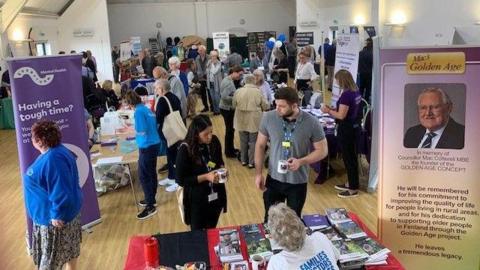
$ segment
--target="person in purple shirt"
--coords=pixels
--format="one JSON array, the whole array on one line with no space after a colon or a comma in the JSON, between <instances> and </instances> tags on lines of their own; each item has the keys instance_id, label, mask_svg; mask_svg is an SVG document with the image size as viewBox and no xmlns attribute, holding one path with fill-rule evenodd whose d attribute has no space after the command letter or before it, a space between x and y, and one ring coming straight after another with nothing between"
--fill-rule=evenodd
<instances>
[{"instance_id":1,"label":"person in purple shirt","mask_svg":"<svg viewBox=\"0 0 480 270\"><path fill-rule=\"evenodd\" d=\"M354 197L358 196L359 181L358 166L356 143L359 125L357 121L360 108L361 96L350 72L344 69L340 69L335 75L334 78L337 82L341 90L341 95L336 105L336 109L326 106L322 107L321 112L328 113L336 119L338 124L337 131L337 139L341 146L341 150L345 166L347 173L348 181L346 184L336 185L335 189L342 191L337 195L342 198Z\"/></svg>"}]
</instances>

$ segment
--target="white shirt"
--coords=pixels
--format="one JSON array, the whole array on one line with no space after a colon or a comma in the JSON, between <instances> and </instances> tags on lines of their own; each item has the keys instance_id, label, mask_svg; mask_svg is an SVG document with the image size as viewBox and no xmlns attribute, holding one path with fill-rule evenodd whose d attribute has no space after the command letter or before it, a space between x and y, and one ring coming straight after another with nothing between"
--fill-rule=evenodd
<instances>
[{"instance_id":1,"label":"white shirt","mask_svg":"<svg viewBox=\"0 0 480 270\"><path fill-rule=\"evenodd\" d=\"M295 75L295 80L301 79L304 80L311 80L315 79L318 75L316 73L314 69L314 66L309 62L305 62L307 63L303 64L299 62L297 66L297 69Z\"/></svg>"},{"instance_id":2,"label":"white shirt","mask_svg":"<svg viewBox=\"0 0 480 270\"><path fill-rule=\"evenodd\" d=\"M312 269L333 270L339 270L336 263L338 259L332 244L325 235L319 232L316 232L311 235L306 237L304 245L300 250L294 252L284 251L286 250L272 256L269 261L267 270L279 270L292 269L308 270Z\"/></svg>"},{"instance_id":3,"label":"white shirt","mask_svg":"<svg viewBox=\"0 0 480 270\"><path fill-rule=\"evenodd\" d=\"M433 132L437 135L436 136L432 138L432 142L429 148L431 149L435 149L445 129L446 125L446 123L443 127ZM432 132L431 131L427 129L420 143L417 148L423 148L421 147L425 141L428 137L428 134ZM448 122L447 123L448 125Z\"/></svg>"}]
</instances>

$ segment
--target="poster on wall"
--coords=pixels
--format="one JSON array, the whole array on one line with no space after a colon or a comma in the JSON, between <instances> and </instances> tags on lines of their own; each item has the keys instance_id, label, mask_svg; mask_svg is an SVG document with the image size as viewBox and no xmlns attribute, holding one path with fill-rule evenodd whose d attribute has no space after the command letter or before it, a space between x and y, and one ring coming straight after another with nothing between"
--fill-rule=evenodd
<instances>
[{"instance_id":1,"label":"poster on wall","mask_svg":"<svg viewBox=\"0 0 480 270\"><path fill-rule=\"evenodd\" d=\"M22 178L29 167L40 153L33 146L31 140L31 128L33 124L40 120L48 119L56 122L60 128L62 135L62 143L75 154L79 173L79 183L83 193L83 202L81 212L81 224L89 226L100 221L100 213L94 183L88 143L88 136L85 121L81 75L81 55L67 55L66 56L44 57L33 57L20 59L8 59L7 62L9 67L12 92L18 151ZM29 230L32 224L28 218Z\"/></svg>"},{"instance_id":2,"label":"poster on wall","mask_svg":"<svg viewBox=\"0 0 480 270\"><path fill-rule=\"evenodd\" d=\"M480 242L480 191L479 187L480 169L480 124L478 117L480 110L478 103L480 99L480 48L384 49L380 50L381 86L380 96L379 193L379 235L384 244L389 247L407 269L478 269L480 262L478 247Z\"/></svg>"},{"instance_id":3,"label":"poster on wall","mask_svg":"<svg viewBox=\"0 0 480 270\"><path fill-rule=\"evenodd\" d=\"M356 81L358 69L359 53L360 49L360 45L359 35L354 33L350 34L338 34L337 37L336 56L335 61L334 74L341 69L348 70L352 75L354 80ZM336 107L336 103L340 96L340 89L337 83L334 80L332 92L331 106Z\"/></svg>"},{"instance_id":4,"label":"poster on wall","mask_svg":"<svg viewBox=\"0 0 480 270\"><path fill-rule=\"evenodd\" d=\"M224 59L229 51L230 50L229 41L229 33L227 32L214 32L213 34L212 32L213 38L213 45L214 49L218 50L220 59Z\"/></svg>"},{"instance_id":5,"label":"poster on wall","mask_svg":"<svg viewBox=\"0 0 480 270\"><path fill-rule=\"evenodd\" d=\"M296 35L297 46L300 47L302 47L310 45L314 45L314 32L297 32Z\"/></svg>"},{"instance_id":6,"label":"poster on wall","mask_svg":"<svg viewBox=\"0 0 480 270\"><path fill-rule=\"evenodd\" d=\"M131 50L134 55L138 55L142 49L141 38L139 37L132 37L130 38Z\"/></svg>"},{"instance_id":7,"label":"poster on wall","mask_svg":"<svg viewBox=\"0 0 480 270\"><path fill-rule=\"evenodd\" d=\"M132 47L130 42L128 41L120 43L120 61L122 61L122 62L127 60L130 59L132 52Z\"/></svg>"}]
</instances>

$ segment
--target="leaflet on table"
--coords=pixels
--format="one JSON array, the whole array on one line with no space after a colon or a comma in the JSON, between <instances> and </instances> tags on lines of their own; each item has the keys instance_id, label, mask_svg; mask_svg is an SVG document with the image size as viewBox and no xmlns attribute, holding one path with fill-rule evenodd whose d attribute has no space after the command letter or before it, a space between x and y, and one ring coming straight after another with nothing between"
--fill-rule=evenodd
<instances>
[{"instance_id":1,"label":"leaflet on table","mask_svg":"<svg viewBox=\"0 0 480 270\"><path fill-rule=\"evenodd\" d=\"M317 214L312 214L314 215L304 215L302 218L306 226L313 230L317 230L329 227L330 225L326 217L326 216L321 215Z\"/></svg>"},{"instance_id":2,"label":"leaflet on table","mask_svg":"<svg viewBox=\"0 0 480 270\"><path fill-rule=\"evenodd\" d=\"M336 250L339 255L339 261L342 263L346 262L359 260L366 259L370 256L369 255L363 251L363 249L354 242L352 241L347 241L342 239L340 240L336 240L332 241L333 246L337 249Z\"/></svg>"},{"instance_id":3,"label":"leaflet on table","mask_svg":"<svg viewBox=\"0 0 480 270\"><path fill-rule=\"evenodd\" d=\"M102 165L114 164L121 163L123 159L123 156L114 156L116 157L112 157L102 158L98 159L95 165L97 166Z\"/></svg>"},{"instance_id":4,"label":"leaflet on table","mask_svg":"<svg viewBox=\"0 0 480 270\"><path fill-rule=\"evenodd\" d=\"M247 247L248 253L251 259L255 255L261 255L266 261L273 255L272 248L270 242L263 234L260 229L258 224L247 225L241 226L241 230L245 240Z\"/></svg>"},{"instance_id":5,"label":"leaflet on table","mask_svg":"<svg viewBox=\"0 0 480 270\"><path fill-rule=\"evenodd\" d=\"M350 221L341 222L334 225L337 230L343 235L347 238L352 239L362 238L367 236L365 232L361 230L361 228L354 222L350 220Z\"/></svg>"},{"instance_id":6,"label":"leaflet on table","mask_svg":"<svg viewBox=\"0 0 480 270\"><path fill-rule=\"evenodd\" d=\"M347 210L344 208L327 208L326 210L326 214L328 219L330 223L334 225L335 224L348 221L352 221L351 220L348 215Z\"/></svg>"},{"instance_id":7,"label":"leaflet on table","mask_svg":"<svg viewBox=\"0 0 480 270\"><path fill-rule=\"evenodd\" d=\"M374 240L370 238L366 238L364 239L354 240L355 243L362 248L364 252L366 252L369 256L369 258L366 263L375 263L380 262L386 260L387 257L390 252L391 251L387 248L386 248Z\"/></svg>"},{"instance_id":8,"label":"leaflet on table","mask_svg":"<svg viewBox=\"0 0 480 270\"><path fill-rule=\"evenodd\" d=\"M220 231L220 241L218 250L218 254L221 262L231 262L243 260L243 257L241 253L240 244L239 232L235 229L225 229Z\"/></svg>"}]
</instances>

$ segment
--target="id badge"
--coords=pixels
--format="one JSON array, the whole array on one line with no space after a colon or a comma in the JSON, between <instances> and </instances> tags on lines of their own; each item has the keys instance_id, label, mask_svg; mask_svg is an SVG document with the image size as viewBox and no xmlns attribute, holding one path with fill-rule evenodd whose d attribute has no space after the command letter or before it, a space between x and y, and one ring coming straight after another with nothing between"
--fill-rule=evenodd
<instances>
[{"instance_id":1,"label":"id badge","mask_svg":"<svg viewBox=\"0 0 480 270\"><path fill-rule=\"evenodd\" d=\"M214 201L218 199L218 194L219 193L215 192L208 195L208 201L210 202Z\"/></svg>"},{"instance_id":2,"label":"id badge","mask_svg":"<svg viewBox=\"0 0 480 270\"><path fill-rule=\"evenodd\" d=\"M207 167L211 169L214 169L216 167L216 163L215 163L211 161L210 160L207 164Z\"/></svg>"},{"instance_id":3,"label":"id badge","mask_svg":"<svg viewBox=\"0 0 480 270\"><path fill-rule=\"evenodd\" d=\"M286 148L290 148L291 146L291 145L290 141L283 141L282 143L282 147Z\"/></svg>"}]
</instances>

